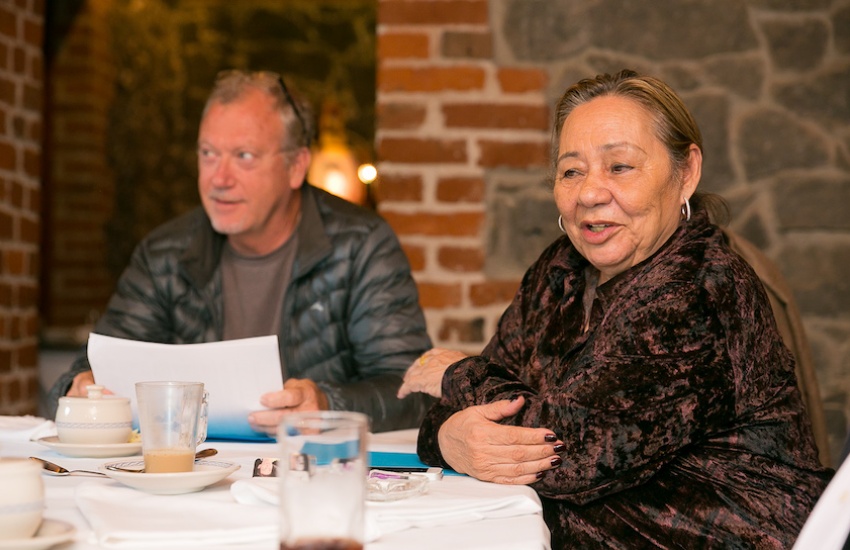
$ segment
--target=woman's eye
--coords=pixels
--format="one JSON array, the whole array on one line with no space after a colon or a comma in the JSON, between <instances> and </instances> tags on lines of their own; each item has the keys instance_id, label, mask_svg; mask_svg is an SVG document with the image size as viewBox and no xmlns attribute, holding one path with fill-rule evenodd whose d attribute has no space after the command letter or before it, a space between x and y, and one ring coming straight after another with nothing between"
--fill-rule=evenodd
<instances>
[{"instance_id":1,"label":"woman's eye","mask_svg":"<svg viewBox=\"0 0 850 550\"><path fill-rule=\"evenodd\" d=\"M570 179L576 177L578 173L578 171L574 169L568 169L563 172L563 178L566 179Z\"/></svg>"},{"instance_id":2,"label":"woman's eye","mask_svg":"<svg viewBox=\"0 0 850 550\"><path fill-rule=\"evenodd\" d=\"M616 164L612 166L612 172L616 173L620 173L625 172L631 169L631 166L624 164Z\"/></svg>"}]
</instances>

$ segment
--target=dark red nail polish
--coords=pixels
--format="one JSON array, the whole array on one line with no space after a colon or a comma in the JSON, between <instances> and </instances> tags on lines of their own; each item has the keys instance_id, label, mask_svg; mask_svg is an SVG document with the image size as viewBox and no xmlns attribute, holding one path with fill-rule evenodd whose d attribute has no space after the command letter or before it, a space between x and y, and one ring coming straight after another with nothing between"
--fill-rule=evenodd
<instances>
[{"instance_id":1,"label":"dark red nail polish","mask_svg":"<svg viewBox=\"0 0 850 550\"><path fill-rule=\"evenodd\" d=\"M553 457L550 462L553 467L557 467L561 465L564 461L559 457Z\"/></svg>"},{"instance_id":2,"label":"dark red nail polish","mask_svg":"<svg viewBox=\"0 0 850 550\"><path fill-rule=\"evenodd\" d=\"M554 452L558 453L562 453L566 451L566 447L564 443L559 443L553 447Z\"/></svg>"},{"instance_id":3,"label":"dark red nail polish","mask_svg":"<svg viewBox=\"0 0 850 550\"><path fill-rule=\"evenodd\" d=\"M537 472L535 475L538 480L543 478L544 476L544 472Z\"/></svg>"},{"instance_id":4,"label":"dark red nail polish","mask_svg":"<svg viewBox=\"0 0 850 550\"><path fill-rule=\"evenodd\" d=\"M547 442L553 442L557 441L558 437L554 434L550 433L545 435L544 440Z\"/></svg>"}]
</instances>

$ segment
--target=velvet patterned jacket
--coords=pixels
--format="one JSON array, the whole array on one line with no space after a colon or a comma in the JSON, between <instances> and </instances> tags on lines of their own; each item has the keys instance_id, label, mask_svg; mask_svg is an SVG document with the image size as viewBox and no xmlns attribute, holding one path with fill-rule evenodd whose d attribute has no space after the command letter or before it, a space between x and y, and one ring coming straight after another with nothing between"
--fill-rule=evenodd
<instances>
[{"instance_id":1,"label":"velvet patterned jacket","mask_svg":"<svg viewBox=\"0 0 850 550\"><path fill-rule=\"evenodd\" d=\"M563 464L532 485L541 497L554 548L790 548L833 472L820 466L810 426L795 379L793 358L783 343L761 283L749 265L727 247L719 228L709 223L706 212L697 212L656 254L598 287L586 320L583 302L587 270L593 269L564 236L552 244L526 274L520 288L483 353L452 365L443 376L441 401L429 410L419 434L418 451L423 462L449 467L438 450L437 431L452 413L469 406L522 395L527 399L522 412L502 423L551 429L566 443Z\"/></svg>"}]
</instances>

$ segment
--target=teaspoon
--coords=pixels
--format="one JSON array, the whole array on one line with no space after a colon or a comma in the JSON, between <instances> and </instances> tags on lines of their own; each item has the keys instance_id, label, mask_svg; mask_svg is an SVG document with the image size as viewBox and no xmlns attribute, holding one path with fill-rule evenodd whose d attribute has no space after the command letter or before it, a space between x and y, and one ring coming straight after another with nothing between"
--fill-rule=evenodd
<instances>
[{"instance_id":1,"label":"teaspoon","mask_svg":"<svg viewBox=\"0 0 850 550\"><path fill-rule=\"evenodd\" d=\"M80 475L87 475L104 476L107 475L101 472L84 470L69 470L56 464L40 458L34 457L29 457L30 459L41 463L46 473L57 476Z\"/></svg>"},{"instance_id":2,"label":"teaspoon","mask_svg":"<svg viewBox=\"0 0 850 550\"><path fill-rule=\"evenodd\" d=\"M195 460L209 457L217 454L217 449L212 448L208 448L198 451L195 455ZM113 465L107 465L105 469L116 471L135 473L145 473L145 468L138 469L134 469L124 468Z\"/></svg>"}]
</instances>

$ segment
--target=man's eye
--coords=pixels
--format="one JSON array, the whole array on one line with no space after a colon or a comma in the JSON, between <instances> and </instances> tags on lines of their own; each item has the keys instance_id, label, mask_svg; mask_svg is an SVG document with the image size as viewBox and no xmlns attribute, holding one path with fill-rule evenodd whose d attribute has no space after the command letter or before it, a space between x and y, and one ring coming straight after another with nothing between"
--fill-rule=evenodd
<instances>
[{"instance_id":1,"label":"man's eye","mask_svg":"<svg viewBox=\"0 0 850 550\"><path fill-rule=\"evenodd\" d=\"M564 179L570 179L574 178L578 175L578 171L574 169L568 169L564 171L563 176Z\"/></svg>"},{"instance_id":2,"label":"man's eye","mask_svg":"<svg viewBox=\"0 0 850 550\"><path fill-rule=\"evenodd\" d=\"M255 160L256 156L253 153L245 151L242 151L237 153L237 157L239 160L246 161L251 161Z\"/></svg>"},{"instance_id":3,"label":"man's eye","mask_svg":"<svg viewBox=\"0 0 850 550\"><path fill-rule=\"evenodd\" d=\"M616 173L620 173L625 172L631 169L632 167L628 165L622 164L616 164L612 166L612 172Z\"/></svg>"}]
</instances>

